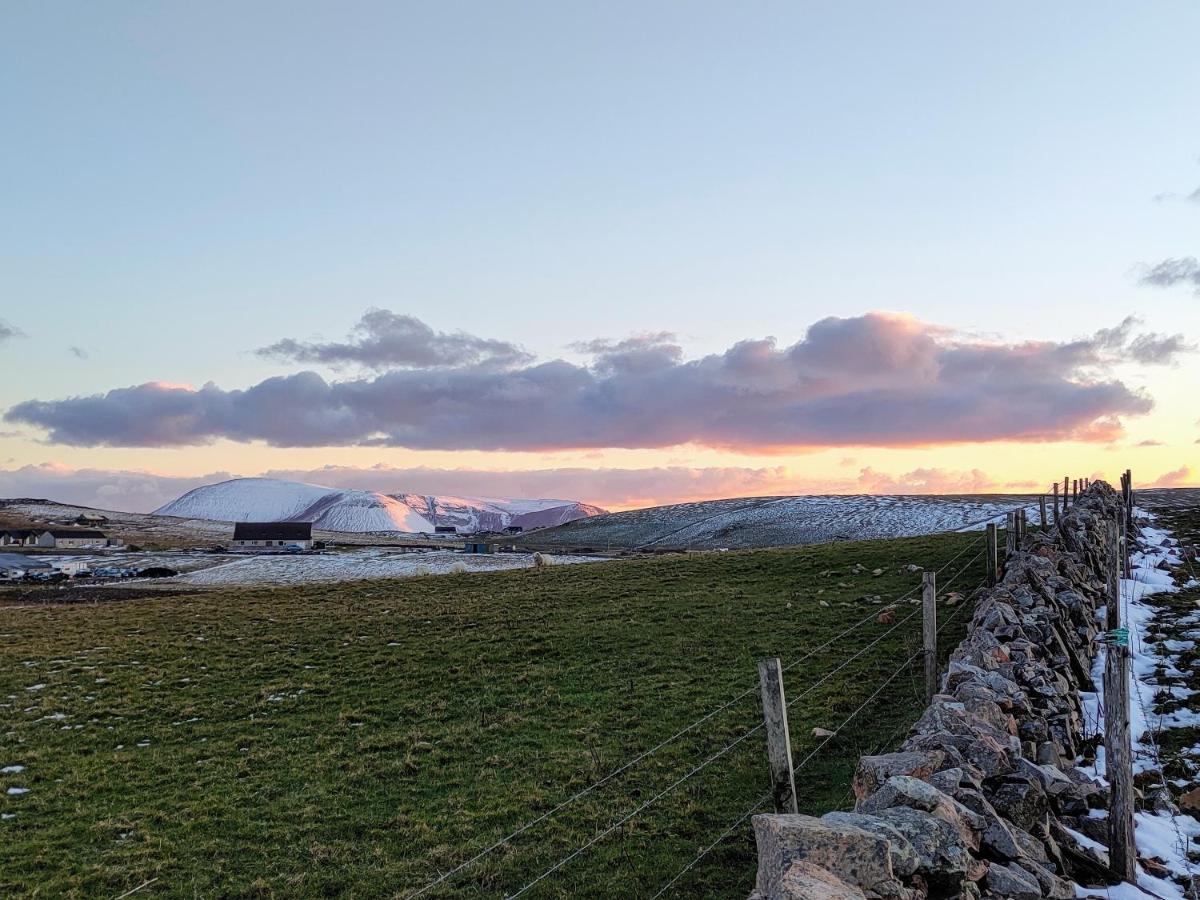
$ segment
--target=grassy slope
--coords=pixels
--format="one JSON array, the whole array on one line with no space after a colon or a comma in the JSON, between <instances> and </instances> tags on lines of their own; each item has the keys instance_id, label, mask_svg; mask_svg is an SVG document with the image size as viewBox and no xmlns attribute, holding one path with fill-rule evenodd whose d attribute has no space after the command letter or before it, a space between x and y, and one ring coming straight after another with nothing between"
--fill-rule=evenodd
<instances>
[{"instance_id":1,"label":"grassy slope","mask_svg":"<svg viewBox=\"0 0 1200 900\"><path fill-rule=\"evenodd\" d=\"M756 683L755 659L772 653L791 661L876 609L863 595L897 596L920 582L903 564L941 565L980 535L943 535L902 540L602 563L551 569L226 593L92 605L0 609L0 765L27 765L21 775L0 775L0 810L17 816L0 824L0 895L112 896L156 877L138 896L399 896ZM648 896L766 791L766 761L759 733L539 885L526 896ZM754 694L427 896L499 896L514 889L761 720ZM819 811L846 802L849 777L858 753L895 741L920 708L920 677L913 666L797 775L804 805ZM796 760L814 746L813 725L833 726L864 701L919 643L919 615L791 709ZM744 897L754 876L753 840L745 824L676 885L675 896ZM786 687L793 698L886 627L874 623L786 673ZM965 615L944 632L943 653L961 637ZM981 558L960 579L965 588L982 580ZM18 784L32 790L9 798L1 790Z\"/></svg>"}]
</instances>

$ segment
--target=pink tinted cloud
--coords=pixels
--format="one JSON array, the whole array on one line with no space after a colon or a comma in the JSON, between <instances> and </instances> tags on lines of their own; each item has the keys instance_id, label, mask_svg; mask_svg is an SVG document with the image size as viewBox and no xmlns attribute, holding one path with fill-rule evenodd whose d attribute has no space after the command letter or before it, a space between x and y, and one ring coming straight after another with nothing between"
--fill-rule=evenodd
<instances>
[{"instance_id":1,"label":"pink tinted cloud","mask_svg":"<svg viewBox=\"0 0 1200 900\"><path fill-rule=\"evenodd\" d=\"M799 342L783 348L772 338L739 341L723 352L687 361L671 335L659 333L618 342L590 341L591 365L578 365L562 360L508 367L480 365L394 369L375 376L331 382L313 370L273 377L245 389L226 390L210 383L197 390L152 383L62 400L28 400L9 409L5 420L45 430L48 442L82 446L184 446L225 439L282 446L390 446L420 449L537 451L667 447L687 444L762 454L834 446L914 446L993 441L1113 440L1123 432L1121 417L1141 415L1152 409L1151 397L1120 382L1112 370L1119 362L1169 362L1184 349L1174 338L1136 334L1133 319L1084 339L1007 344L957 336L945 328L907 316L873 313L857 317L821 319Z\"/></svg>"}]
</instances>

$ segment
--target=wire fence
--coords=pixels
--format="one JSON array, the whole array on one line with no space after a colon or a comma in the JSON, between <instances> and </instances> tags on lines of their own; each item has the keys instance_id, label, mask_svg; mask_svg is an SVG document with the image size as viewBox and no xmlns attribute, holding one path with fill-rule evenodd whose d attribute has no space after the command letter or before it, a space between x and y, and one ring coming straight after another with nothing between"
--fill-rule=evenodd
<instances>
[{"instance_id":1,"label":"wire fence","mask_svg":"<svg viewBox=\"0 0 1200 900\"><path fill-rule=\"evenodd\" d=\"M779 668L784 674L828 651L837 663L786 700L789 709L831 683L840 674L891 638L907 644L902 661L884 671L882 680L841 722L831 729L794 764L797 772L814 762L835 739L845 738L842 732L906 672L916 680L923 649L913 649L914 623L923 610L914 597L921 588L920 582L910 590L873 609L832 636ZM535 816L405 896L415 899L453 880L534 829L556 817L582 799L613 784L645 762L758 694L759 685L755 682L559 802L541 814ZM618 816L507 895L509 900L526 895L643 814L763 732L766 724L760 720L700 759L666 785ZM770 799L770 790L740 809L737 816L651 896L656 899L680 882ZM986 553L984 533L964 546L936 569L938 593L945 596ZM964 599L938 627L941 635L970 607ZM916 606L907 615L897 615L895 611L910 599ZM1009 515L1015 510L1006 510L975 525ZM945 581L940 578L954 566L954 571ZM874 631L880 625L888 626L881 631ZM914 633L919 636L919 621Z\"/></svg>"}]
</instances>

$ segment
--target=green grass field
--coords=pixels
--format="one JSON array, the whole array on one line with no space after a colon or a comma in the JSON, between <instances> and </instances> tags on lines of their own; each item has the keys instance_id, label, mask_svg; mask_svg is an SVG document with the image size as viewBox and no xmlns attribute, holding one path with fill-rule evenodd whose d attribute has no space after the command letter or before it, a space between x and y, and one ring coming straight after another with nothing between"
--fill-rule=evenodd
<instances>
[{"instance_id":1,"label":"green grass field","mask_svg":"<svg viewBox=\"0 0 1200 900\"><path fill-rule=\"evenodd\" d=\"M515 891L759 723L756 659L770 654L794 661L866 616L869 623L786 672L796 763L814 748L813 726L835 727L919 648L919 614L855 659L852 655L891 626L876 623L870 596L897 597L921 581L905 564L939 567L970 546L941 581L973 559L978 534L598 563L536 570L129 600L99 605L0 607L0 766L26 766L1 778L0 896L113 897L144 884L142 896L402 897L745 690L751 694L424 896L502 897ZM651 897L767 791L767 765L761 732L748 738L535 886L527 897ZM858 754L897 743L922 706L919 660L901 673L796 775L804 807L820 811L849 803L848 784ZM667 892L666 897L741 897L749 891L755 866L749 822L737 828ZM942 654L962 637L966 614L943 630ZM984 575L977 557L953 587L974 588ZM802 698L806 686L845 666Z\"/></svg>"}]
</instances>

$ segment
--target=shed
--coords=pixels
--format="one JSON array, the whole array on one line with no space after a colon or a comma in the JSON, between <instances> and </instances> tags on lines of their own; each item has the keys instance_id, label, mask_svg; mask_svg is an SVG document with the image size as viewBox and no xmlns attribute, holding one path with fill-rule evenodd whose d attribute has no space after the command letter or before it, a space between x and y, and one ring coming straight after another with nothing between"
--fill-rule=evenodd
<instances>
[{"instance_id":1,"label":"shed","mask_svg":"<svg viewBox=\"0 0 1200 900\"><path fill-rule=\"evenodd\" d=\"M282 552L295 549L310 550L313 544L311 522L235 522L232 550L271 552Z\"/></svg>"},{"instance_id":2,"label":"shed","mask_svg":"<svg viewBox=\"0 0 1200 900\"><path fill-rule=\"evenodd\" d=\"M471 554L488 554L496 552L496 545L483 542L473 542L469 541L464 544L463 552Z\"/></svg>"}]
</instances>

